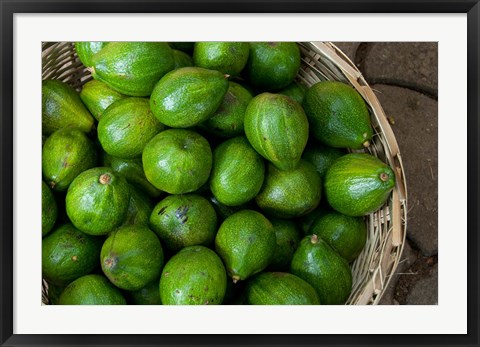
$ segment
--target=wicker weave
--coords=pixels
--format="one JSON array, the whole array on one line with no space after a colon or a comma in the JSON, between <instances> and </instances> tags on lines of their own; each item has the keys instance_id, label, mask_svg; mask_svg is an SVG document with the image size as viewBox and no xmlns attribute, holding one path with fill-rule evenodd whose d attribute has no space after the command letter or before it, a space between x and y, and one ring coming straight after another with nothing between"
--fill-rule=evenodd
<instances>
[{"instance_id":1,"label":"wicker weave","mask_svg":"<svg viewBox=\"0 0 480 347\"><path fill-rule=\"evenodd\" d=\"M396 269L402 254L406 233L407 192L401 155L394 135L381 106L372 90L368 85L361 73L343 52L331 43L317 42L299 43L302 55L302 65L296 80L308 87L321 80L336 80L351 84L362 96L370 108L371 119L375 134L367 151L390 165L396 173L396 185L390 198L382 208L366 217L368 232L366 246L362 252L352 265L353 279L353 290L346 304L378 304L390 281ZM88 81L92 78L89 71L84 67L77 57L73 44L69 42L50 42L42 44L42 79L56 79L66 82L78 90ZM48 304L48 285L44 280L42 298L44 304Z\"/></svg>"}]
</instances>

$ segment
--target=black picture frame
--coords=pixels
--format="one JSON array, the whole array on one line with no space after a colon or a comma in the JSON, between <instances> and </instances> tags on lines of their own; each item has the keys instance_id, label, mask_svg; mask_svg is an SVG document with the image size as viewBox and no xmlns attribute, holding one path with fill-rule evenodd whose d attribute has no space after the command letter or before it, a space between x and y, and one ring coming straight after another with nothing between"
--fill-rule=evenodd
<instances>
[{"instance_id":1,"label":"black picture frame","mask_svg":"<svg viewBox=\"0 0 480 347\"><path fill-rule=\"evenodd\" d=\"M249 0L215 1L172 0L168 1L150 0L131 1L88 0L76 1L54 0L24 1L0 0L1 30L1 58L0 101L1 108L0 169L0 221L1 225L0 240L1 283L0 288L0 343L4 346L74 346L119 345L145 346L156 345L165 346L224 345L247 346L289 345L296 346L316 345L329 346L409 345L456 346L479 346L479 258L478 217L479 175L478 171L479 141L479 109L480 97L479 80L479 31L480 4L478 0L424 0L420 1L356 0L303 0L255 1ZM20 335L13 334L13 200L13 157L14 153L13 142L13 17L15 13L166 13L335 13L467 13L468 71L468 126L467 135L468 151L468 206L468 335L320 335L215 335Z\"/></svg>"}]
</instances>

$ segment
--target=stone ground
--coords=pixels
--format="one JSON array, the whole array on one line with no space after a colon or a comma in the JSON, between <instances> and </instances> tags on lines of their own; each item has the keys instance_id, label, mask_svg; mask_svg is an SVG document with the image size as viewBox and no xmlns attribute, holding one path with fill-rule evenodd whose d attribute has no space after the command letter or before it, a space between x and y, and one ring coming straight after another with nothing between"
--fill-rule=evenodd
<instances>
[{"instance_id":1,"label":"stone ground","mask_svg":"<svg viewBox=\"0 0 480 347\"><path fill-rule=\"evenodd\" d=\"M438 192L437 188L438 166L438 133L438 111L438 43L412 42L364 42L360 43L346 42L334 42L357 66L375 92L390 121L400 148L405 171L408 193L407 238L401 261L381 301L385 305L399 304L416 305L430 305L438 303L438 222L437 212Z\"/></svg>"}]
</instances>

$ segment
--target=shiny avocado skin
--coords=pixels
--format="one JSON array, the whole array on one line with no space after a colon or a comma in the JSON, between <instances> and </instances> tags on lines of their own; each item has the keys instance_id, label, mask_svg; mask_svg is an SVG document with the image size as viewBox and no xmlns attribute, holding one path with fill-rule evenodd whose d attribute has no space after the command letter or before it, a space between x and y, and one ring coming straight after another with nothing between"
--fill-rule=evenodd
<instances>
[{"instance_id":1,"label":"shiny avocado skin","mask_svg":"<svg viewBox=\"0 0 480 347\"><path fill-rule=\"evenodd\" d=\"M149 218L154 206L150 198L141 191L130 185L130 197L128 209L124 221L121 226L126 225L134 224L148 226L148 222Z\"/></svg>"},{"instance_id":2,"label":"shiny avocado skin","mask_svg":"<svg viewBox=\"0 0 480 347\"><path fill-rule=\"evenodd\" d=\"M263 159L251 146L245 137L237 137L226 141L219 145L213 152L213 162L212 171L210 177L210 189L219 202L227 206L239 206L255 198L262 186L264 180L265 166Z\"/></svg>"},{"instance_id":3,"label":"shiny avocado skin","mask_svg":"<svg viewBox=\"0 0 480 347\"><path fill-rule=\"evenodd\" d=\"M304 280L314 287L318 294L322 305L336 305L345 303L352 290L352 273L346 260L339 255L324 241L316 235L308 235L302 239L293 257L290 267L290 272Z\"/></svg>"},{"instance_id":4,"label":"shiny avocado skin","mask_svg":"<svg viewBox=\"0 0 480 347\"><path fill-rule=\"evenodd\" d=\"M318 305L320 302L318 295L313 287L305 281L298 277L292 274L284 272L264 272L247 281L246 294L248 304L253 305Z\"/></svg>"},{"instance_id":5,"label":"shiny avocado skin","mask_svg":"<svg viewBox=\"0 0 480 347\"><path fill-rule=\"evenodd\" d=\"M301 61L300 51L298 45L294 42L250 42L250 48L249 59L245 68L246 76L253 86L265 91L278 90L287 86L293 81L300 67Z\"/></svg>"},{"instance_id":6,"label":"shiny avocado skin","mask_svg":"<svg viewBox=\"0 0 480 347\"><path fill-rule=\"evenodd\" d=\"M42 135L49 135L59 129L67 127L75 127L86 133L90 133L94 125L94 119L82 102L77 92L70 86L63 82L55 80L44 80L42 83Z\"/></svg>"},{"instance_id":7,"label":"shiny avocado skin","mask_svg":"<svg viewBox=\"0 0 480 347\"><path fill-rule=\"evenodd\" d=\"M96 42L75 42L75 49L80 60L84 66L88 67L92 67L92 57L108 44L108 42L94 41Z\"/></svg>"},{"instance_id":8,"label":"shiny avocado skin","mask_svg":"<svg viewBox=\"0 0 480 347\"><path fill-rule=\"evenodd\" d=\"M378 158L366 153L350 153L336 160L328 170L325 177L324 185L326 198L331 207L339 212L349 216L362 216L367 215L377 210L385 203L389 196L395 185L395 175L392 169Z\"/></svg>"},{"instance_id":9,"label":"shiny avocado skin","mask_svg":"<svg viewBox=\"0 0 480 347\"><path fill-rule=\"evenodd\" d=\"M116 172L124 176L129 183L142 191L152 198L157 198L163 193L152 185L147 179L143 170L143 166L141 158L128 159L124 159L111 156L104 152L103 159L103 165L112 168Z\"/></svg>"},{"instance_id":10,"label":"shiny avocado skin","mask_svg":"<svg viewBox=\"0 0 480 347\"><path fill-rule=\"evenodd\" d=\"M174 49L173 51L174 59L174 69L178 69L184 67L189 67L193 66L193 60L191 56L184 52L183 51Z\"/></svg>"},{"instance_id":11,"label":"shiny avocado skin","mask_svg":"<svg viewBox=\"0 0 480 347\"><path fill-rule=\"evenodd\" d=\"M48 234L52 229L56 222L58 214L58 207L52 192L46 183L42 180L42 237Z\"/></svg>"},{"instance_id":12,"label":"shiny avocado skin","mask_svg":"<svg viewBox=\"0 0 480 347\"><path fill-rule=\"evenodd\" d=\"M113 89L125 95L142 97L149 96L158 80L174 68L174 59L172 50L168 44L163 42L112 42L107 45L99 52L92 57L92 75L94 78L104 82Z\"/></svg>"},{"instance_id":13,"label":"shiny avocado skin","mask_svg":"<svg viewBox=\"0 0 480 347\"><path fill-rule=\"evenodd\" d=\"M119 226L123 222L127 212L130 198L130 189L125 179L111 169L106 167L98 167L85 171L75 178L68 190L66 198L66 212L73 225L83 232L92 235L104 235Z\"/></svg>"},{"instance_id":14,"label":"shiny avocado skin","mask_svg":"<svg viewBox=\"0 0 480 347\"><path fill-rule=\"evenodd\" d=\"M126 301L120 290L111 283L104 276L96 274L91 274L79 278L68 285L61 294L58 303L60 305L126 305Z\"/></svg>"},{"instance_id":15,"label":"shiny avocado skin","mask_svg":"<svg viewBox=\"0 0 480 347\"><path fill-rule=\"evenodd\" d=\"M257 273L265 269L271 262L276 246L276 236L271 222L259 212L251 210L242 210L226 218L221 225L217 233L215 241L215 249L224 262L229 275L235 283L240 280L244 280Z\"/></svg>"},{"instance_id":16,"label":"shiny avocado skin","mask_svg":"<svg viewBox=\"0 0 480 347\"><path fill-rule=\"evenodd\" d=\"M246 42L196 42L194 47L193 58L195 66L201 67L222 72L231 76L235 76L239 74L245 66L247 62L249 54L249 44Z\"/></svg>"},{"instance_id":17,"label":"shiny avocado skin","mask_svg":"<svg viewBox=\"0 0 480 347\"><path fill-rule=\"evenodd\" d=\"M97 155L94 143L87 137L85 133L76 128L62 128L53 133L46 141L42 149L42 170L46 183L56 191L66 191L73 180L82 172L95 166L97 162Z\"/></svg>"},{"instance_id":18,"label":"shiny avocado skin","mask_svg":"<svg viewBox=\"0 0 480 347\"><path fill-rule=\"evenodd\" d=\"M198 245L184 248L177 253L168 261L163 270L160 280L159 288L160 298L163 305L218 305L222 303L225 295L227 283L227 278L224 265L218 255L213 251L206 247Z\"/></svg>"},{"instance_id":19,"label":"shiny avocado skin","mask_svg":"<svg viewBox=\"0 0 480 347\"><path fill-rule=\"evenodd\" d=\"M115 157L127 159L140 158L145 145L157 134L165 129L165 126L158 121L151 112L148 99L142 98L131 97L117 101L105 110L98 125L98 138L105 152Z\"/></svg>"},{"instance_id":20,"label":"shiny avocado skin","mask_svg":"<svg viewBox=\"0 0 480 347\"><path fill-rule=\"evenodd\" d=\"M80 97L82 101L98 122L100 120L103 113L108 107L116 101L126 98L126 96L114 90L109 87L104 83L100 81L95 80L91 80L84 85L80 93Z\"/></svg>"},{"instance_id":21,"label":"shiny avocado skin","mask_svg":"<svg viewBox=\"0 0 480 347\"><path fill-rule=\"evenodd\" d=\"M187 128L200 123L211 117L221 104L229 86L228 81L224 75L220 72L196 67L184 67L170 72L163 77L155 86L152 92L150 100L151 110L160 122L170 127L177 128Z\"/></svg>"}]
</instances>

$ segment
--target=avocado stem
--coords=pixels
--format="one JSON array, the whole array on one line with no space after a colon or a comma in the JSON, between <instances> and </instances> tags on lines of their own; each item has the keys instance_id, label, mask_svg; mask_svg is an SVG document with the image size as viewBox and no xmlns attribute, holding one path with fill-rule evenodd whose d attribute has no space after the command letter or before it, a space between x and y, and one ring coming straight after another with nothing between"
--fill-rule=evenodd
<instances>
[{"instance_id":1,"label":"avocado stem","mask_svg":"<svg viewBox=\"0 0 480 347\"><path fill-rule=\"evenodd\" d=\"M368 141L369 140L365 141L362 145L366 148L370 146L370 142Z\"/></svg>"},{"instance_id":2,"label":"avocado stem","mask_svg":"<svg viewBox=\"0 0 480 347\"><path fill-rule=\"evenodd\" d=\"M224 78L227 79L231 76L228 74L224 74Z\"/></svg>"},{"instance_id":3,"label":"avocado stem","mask_svg":"<svg viewBox=\"0 0 480 347\"><path fill-rule=\"evenodd\" d=\"M108 184L111 180L111 176L108 174L102 174L99 179L99 183L104 184Z\"/></svg>"},{"instance_id":4,"label":"avocado stem","mask_svg":"<svg viewBox=\"0 0 480 347\"><path fill-rule=\"evenodd\" d=\"M388 181L389 177L390 178L388 174L383 172L379 174L379 176L382 181L384 182Z\"/></svg>"},{"instance_id":5,"label":"avocado stem","mask_svg":"<svg viewBox=\"0 0 480 347\"><path fill-rule=\"evenodd\" d=\"M240 277L236 275L231 277L233 278L232 279L234 284L238 282L240 279Z\"/></svg>"},{"instance_id":6,"label":"avocado stem","mask_svg":"<svg viewBox=\"0 0 480 347\"><path fill-rule=\"evenodd\" d=\"M311 243L314 244L318 243L318 236L315 234L313 234L311 238Z\"/></svg>"}]
</instances>

